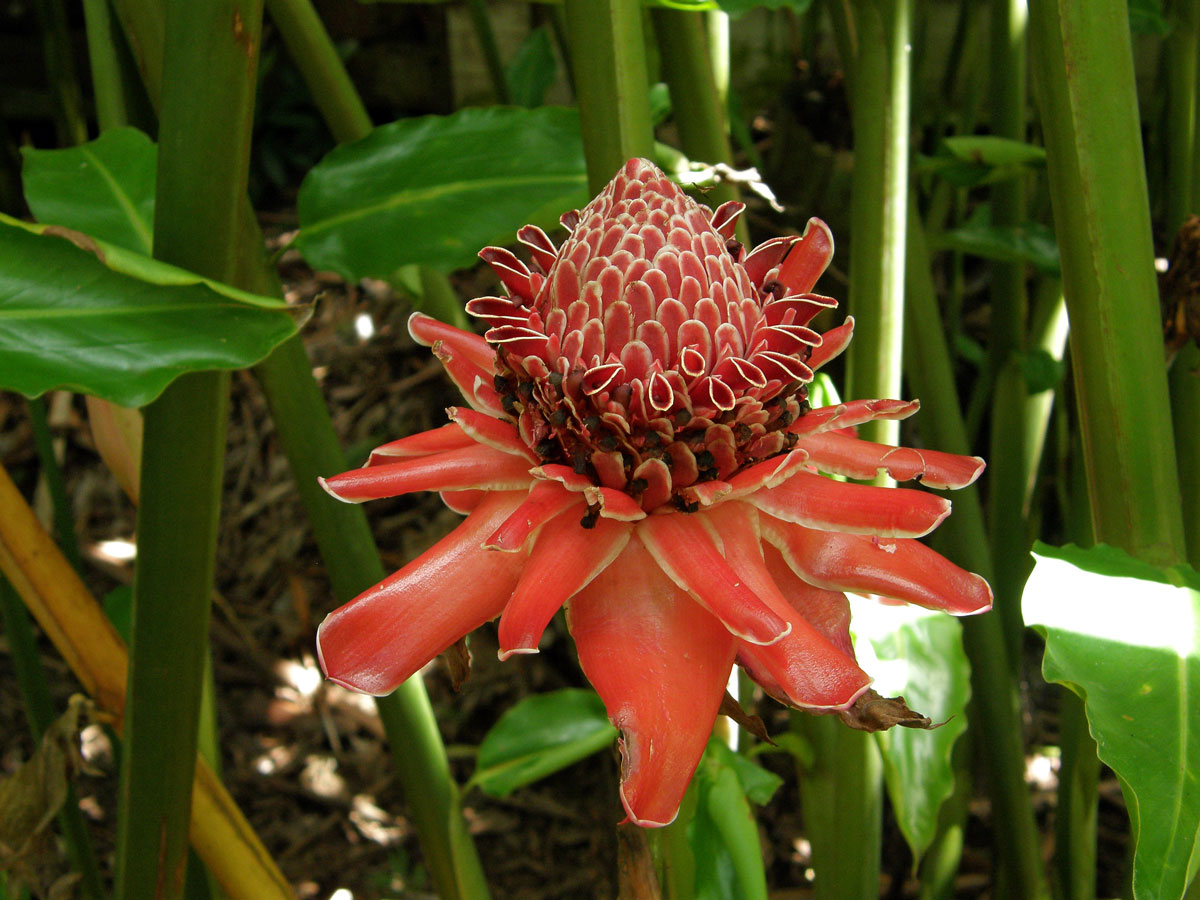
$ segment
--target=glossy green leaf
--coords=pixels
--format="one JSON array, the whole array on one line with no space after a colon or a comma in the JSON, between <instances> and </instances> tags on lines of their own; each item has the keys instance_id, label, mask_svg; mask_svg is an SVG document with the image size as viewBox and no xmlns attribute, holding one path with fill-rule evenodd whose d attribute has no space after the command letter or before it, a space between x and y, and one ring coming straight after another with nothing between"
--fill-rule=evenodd
<instances>
[{"instance_id":1,"label":"glossy green leaf","mask_svg":"<svg viewBox=\"0 0 1200 900\"><path fill-rule=\"evenodd\" d=\"M991 167L1014 165L1036 165L1044 168L1046 157L1044 148L1031 144L1007 138L989 135L960 135L947 138L942 142L951 155L963 161Z\"/></svg>"},{"instance_id":2,"label":"glossy green leaf","mask_svg":"<svg viewBox=\"0 0 1200 900\"><path fill-rule=\"evenodd\" d=\"M917 862L936 836L939 808L954 790L954 772L951 763L952 746L967 727L965 708L970 695L970 668L962 647L960 622L952 616L908 606L886 606L872 600L852 598L852 620L859 664L875 678L873 688L884 696L903 696L910 708L929 717L938 727L928 730L897 727L875 734L883 759L885 785L899 826Z\"/></svg>"},{"instance_id":3,"label":"glossy green leaf","mask_svg":"<svg viewBox=\"0 0 1200 900\"><path fill-rule=\"evenodd\" d=\"M585 689L565 689L556 692L528 697L509 709L488 733L480 745L476 772L469 783L494 796L506 796L517 788L536 781L611 745L617 733L607 717L603 703L593 691Z\"/></svg>"},{"instance_id":4,"label":"glossy green leaf","mask_svg":"<svg viewBox=\"0 0 1200 900\"><path fill-rule=\"evenodd\" d=\"M1030 222L1018 227L1005 227L982 223L968 223L940 235L935 242L938 249L951 250L1003 262L1031 264L1045 274L1058 276L1060 272L1058 249L1053 232L1043 224Z\"/></svg>"},{"instance_id":5,"label":"glossy green leaf","mask_svg":"<svg viewBox=\"0 0 1200 900\"><path fill-rule=\"evenodd\" d=\"M1133 865L1133 891L1137 900L1170 900L1181 897L1200 866L1200 574L1185 566L1164 570L1132 558L1119 549L1103 545L1084 550L1074 546L1055 548L1039 543L1033 548L1036 563L1023 595L1023 617L1047 639L1042 671L1047 680L1064 684L1084 699L1090 730L1097 743L1099 758L1120 777L1136 843Z\"/></svg>"},{"instance_id":6,"label":"glossy green leaf","mask_svg":"<svg viewBox=\"0 0 1200 900\"><path fill-rule=\"evenodd\" d=\"M59 387L99 396L125 406L140 406L153 400L174 379L185 372L208 369L236 369L255 364L296 331L295 310L279 300L246 293L124 249L57 226L31 225L0 215L0 387L33 397Z\"/></svg>"},{"instance_id":7,"label":"glossy green leaf","mask_svg":"<svg viewBox=\"0 0 1200 900\"><path fill-rule=\"evenodd\" d=\"M511 243L518 228L529 222L553 229L563 211L587 203L586 174L578 116L574 110L555 107L532 109L495 107L463 110L452 115L404 119L376 129L364 139L335 149L305 178L298 200L301 228L296 245L314 267L332 270L352 280L368 277L387 279L401 266L417 263L447 272L475 264L478 250L491 243Z\"/></svg>"},{"instance_id":8,"label":"glossy green leaf","mask_svg":"<svg viewBox=\"0 0 1200 900\"><path fill-rule=\"evenodd\" d=\"M546 92L553 84L557 76L558 64L552 48L548 30L545 26L533 30L518 48L505 70L505 79L512 102L519 106L534 108L543 105Z\"/></svg>"},{"instance_id":9,"label":"glossy green leaf","mask_svg":"<svg viewBox=\"0 0 1200 900\"><path fill-rule=\"evenodd\" d=\"M783 782L779 776L765 769L746 756L734 751L724 743L714 739L707 748L707 752L736 776L743 792L754 804L763 805L769 802ZM757 746L770 746L765 743Z\"/></svg>"},{"instance_id":10,"label":"glossy green leaf","mask_svg":"<svg viewBox=\"0 0 1200 900\"><path fill-rule=\"evenodd\" d=\"M113 128L87 144L60 150L22 149L24 160L22 178L26 201L38 221L70 228L147 256L151 253L158 149L145 134L133 128Z\"/></svg>"}]
</instances>

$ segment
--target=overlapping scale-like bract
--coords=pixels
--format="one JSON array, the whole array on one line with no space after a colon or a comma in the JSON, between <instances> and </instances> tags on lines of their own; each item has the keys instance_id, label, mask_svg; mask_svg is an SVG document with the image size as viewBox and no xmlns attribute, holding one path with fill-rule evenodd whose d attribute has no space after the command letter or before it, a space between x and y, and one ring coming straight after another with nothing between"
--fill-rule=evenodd
<instances>
[{"instance_id":1,"label":"overlapping scale-like bract","mask_svg":"<svg viewBox=\"0 0 1200 900\"><path fill-rule=\"evenodd\" d=\"M541 229L528 225L517 234L530 262L501 247L482 250L504 292L474 299L466 307L486 328L483 338L416 313L409 330L440 359L470 407L449 409L450 425L378 447L364 468L322 480L331 495L348 502L434 489L466 519L453 533L382 583L329 615L317 632L320 661L331 680L370 693L387 693L468 630L499 614L500 656L533 652L556 609L565 603L583 667L622 733L622 800L631 822L654 826L671 820L706 742L734 660L781 702L814 710L847 710L867 691L870 679L854 659L845 591L856 591L967 615L989 609L992 595L984 579L958 568L916 540L949 515L950 503L922 488L959 488L976 480L984 465L978 458L872 444L855 438L854 426L876 419L902 419L918 411L917 401L862 400L811 410L806 391L815 371L842 352L852 336L853 319L820 334L813 318L838 304L811 291L834 252L829 229L813 218L802 236L776 238L747 253L733 237L741 203L726 203L713 212L691 200L649 161L631 159L589 207L561 217L569 235L559 248ZM868 480L879 473L922 484L920 489L868 487L825 478L821 474Z\"/></svg>"}]
</instances>

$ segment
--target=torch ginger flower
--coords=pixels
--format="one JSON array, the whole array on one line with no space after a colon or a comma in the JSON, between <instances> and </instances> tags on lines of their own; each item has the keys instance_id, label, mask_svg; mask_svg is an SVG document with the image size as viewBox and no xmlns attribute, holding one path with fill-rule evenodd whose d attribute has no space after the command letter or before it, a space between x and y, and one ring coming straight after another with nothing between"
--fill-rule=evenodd
<instances>
[{"instance_id":1,"label":"torch ginger flower","mask_svg":"<svg viewBox=\"0 0 1200 900\"><path fill-rule=\"evenodd\" d=\"M875 419L903 419L917 411L918 401L858 400L811 410L806 391L816 371L848 346L853 319L821 335L807 323L837 301L809 292L833 255L833 239L824 223L812 218L803 236L775 238L746 254L732 236L742 203L725 203L714 212L694 202L650 162L634 158L584 210L561 217L570 235L558 249L541 229L527 225L517 235L533 259L531 268L507 250L490 246L480 253L503 283L507 296L474 298L466 309L489 327L482 338L416 313L408 324L414 340L431 347L469 404L449 409L450 424L378 447L364 467L321 481L331 495L348 503L433 489L466 520L432 548L325 619L317 633L320 662L329 679L358 691L384 695L473 629L498 616L500 656L536 652L544 628L563 604L582 667L623 736L621 800L630 820L645 827L670 823L703 752L735 661L777 700L814 711L846 710L869 689L870 678L854 661L845 591L869 593L962 615L988 610L990 587L917 541L949 515L950 502L927 491L839 482L818 472L871 480L880 472L938 489L972 484L985 464L978 458L887 446L856 439L851 427Z\"/></svg>"}]
</instances>

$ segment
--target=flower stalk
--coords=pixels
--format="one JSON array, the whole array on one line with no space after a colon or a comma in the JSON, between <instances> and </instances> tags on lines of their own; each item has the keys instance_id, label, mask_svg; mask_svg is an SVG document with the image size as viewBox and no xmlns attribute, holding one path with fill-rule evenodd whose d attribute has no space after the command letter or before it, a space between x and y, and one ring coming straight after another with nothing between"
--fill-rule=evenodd
<instances>
[{"instance_id":1,"label":"flower stalk","mask_svg":"<svg viewBox=\"0 0 1200 900\"><path fill-rule=\"evenodd\" d=\"M1083 7L1060 0L1036 0L1030 6L1033 55L1048 161L1048 174L1071 327L1070 339L1095 537L1154 564L1173 564L1184 557L1184 536L1166 380L1157 291L1129 30L1122 1L1106 0Z\"/></svg>"},{"instance_id":2,"label":"flower stalk","mask_svg":"<svg viewBox=\"0 0 1200 900\"><path fill-rule=\"evenodd\" d=\"M117 897L182 897L219 509L229 375L193 372L178 379L146 411L138 523L140 557L135 571L132 643L117 837L116 892ZM239 201L246 191L255 78L261 23L261 0L248 0L226 7L205 3L170 6L167 14L155 231L155 257L226 282L234 282Z\"/></svg>"}]
</instances>

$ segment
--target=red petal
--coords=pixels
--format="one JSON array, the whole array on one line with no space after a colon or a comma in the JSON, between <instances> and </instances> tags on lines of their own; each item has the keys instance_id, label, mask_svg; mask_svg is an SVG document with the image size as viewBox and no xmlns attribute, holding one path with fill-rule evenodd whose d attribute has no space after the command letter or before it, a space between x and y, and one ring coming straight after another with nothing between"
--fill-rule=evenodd
<instances>
[{"instance_id":1,"label":"red petal","mask_svg":"<svg viewBox=\"0 0 1200 900\"><path fill-rule=\"evenodd\" d=\"M478 411L459 407L448 407L447 416L475 441L506 453L519 456L534 463L539 460L520 439L516 427L508 421L502 420Z\"/></svg>"},{"instance_id":2,"label":"red petal","mask_svg":"<svg viewBox=\"0 0 1200 900\"><path fill-rule=\"evenodd\" d=\"M813 409L801 416L788 430L799 435L804 435L855 426L874 420L904 420L920 409L920 401L882 400L852 400L841 404Z\"/></svg>"},{"instance_id":3,"label":"red petal","mask_svg":"<svg viewBox=\"0 0 1200 900\"><path fill-rule=\"evenodd\" d=\"M960 568L917 540L897 538L889 539L812 530L761 514L760 521L764 538L779 548L791 568L808 583L831 590L871 593L961 615L981 613L990 609L992 601L991 589L983 578Z\"/></svg>"},{"instance_id":4,"label":"red petal","mask_svg":"<svg viewBox=\"0 0 1200 900\"><path fill-rule=\"evenodd\" d=\"M762 489L774 487L783 482L807 463L807 453L802 450L793 450L787 453L750 466L729 479L732 490L726 499L735 499Z\"/></svg>"},{"instance_id":5,"label":"red petal","mask_svg":"<svg viewBox=\"0 0 1200 900\"><path fill-rule=\"evenodd\" d=\"M666 578L641 543L632 539L615 562L602 572L568 604L568 619L583 670L603 700L611 720L623 733L621 798L630 820L644 827L671 823L710 736L735 653L735 639L712 617Z\"/></svg>"},{"instance_id":6,"label":"red petal","mask_svg":"<svg viewBox=\"0 0 1200 900\"><path fill-rule=\"evenodd\" d=\"M442 427L419 433L381 445L373 450L366 465L371 466L393 463L402 458L418 457L470 446L476 442L456 424L452 423Z\"/></svg>"},{"instance_id":7,"label":"red petal","mask_svg":"<svg viewBox=\"0 0 1200 900\"><path fill-rule=\"evenodd\" d=\"M830 432L803 436L796 446L809 451L811 463L823 471L861 480L873 480L881 469L898 482L919 478L926 486L937 488L960 488L972 484L979 476L986 465L983 459L937 451L898 447L869 442L841 434Z\"/></svg>"},{"instance_id":8,"label":"red petal","mask_svg":"<svg viewBox=\"0 0 1200 900\"><path fill-rule=\"evenodd\" d=\"M515 589L502 614L498 631L500 656L502 660L514 653L534 653L545 628L557 610L617 558L632 534L632 527L626 523L603 518L587 529L582 526L577 511L568 510L542 527Z\"/></svg>"},{"instance_id":9,"label":"red petal","mask_svg":"<svg viewBox=\"0 0 1200 900\"><path fill-rule=\"evenodd\" d=\"M779 640L790 631L788 624L771 610L741 579L725 560L701 518L683 513L669 513L647 517L638 526L638 536L670 579L689 592L736 636L751 643L766 645Z\"/></svg>"},{"instance_id":10,"label":"red petal","mask_svg":"<svg viewBox=\"0 0 1200 900\"><path fill-rule=\"evenodd\" d=\"M470 362L490 376L495 358L495 353L482 337L441 322L423 313L413 312L408 321L409 333L416 342L424 346L431 347L437 342L441 342L458 358Z\"/></svg>"},{"instance_id":11,"label":"red petal","mask_svg":"<svg viewBox=\"0 0 1200 900\"><path fill-rule=\"evenodd\" d=\"M570 505L577 505L579 514L583 513L585 504L578 494L568 491L557 482L547 481L536 481L526 498L483 544L486 548L509 552L522 549L530 536L538 527L561 513Z\"/></svg>"},{"instance_id":12,"label":"red petal","mask_svg":"<svg viewBox=\"0 0 1200 900\"><path fill-rule=\"evenodd\" d=\"M794 244L780 268L778 279L793 294L807 294L825 270L834 253L834 244L832 235L827 225L820 219L810 218L800 241Z\"/></svg>"},{"instance_id":13,"label":"red petal","mask_svg":"<svg viewBox=\"0 0 1200 900\"><path fill-rule=\"evenodd\" d=\"M473 511L487 496L489 492L482 490L464 490L462 491L443 491L438 493L445 505L453 511L462 515L466 515Z\"/></svg>"},{"instance_id":14,"label":"red petal","mask_svg":"<svg viewBox=\"0 0 1200 900\"><path fill-rule=\"evenodd\" d=\"M320 481L322 487L334 497L345 502L359 502L427 490L483 489L505 491L527 487L532 480L528 460L479 444L457 449L437 454L352 470Z\"/></svg>"},{"instance_id":15,"label":"red petal","mask_svg":"<svg viewBox=\"0 0 1200 900\"><path fill-rule=\"evenodd\" d=\"M815 348L807 360L808 365L814 372L842 353L848 345L853 335L854 321L853 316L848 316L842 324L822 334L822 344Z\"/></svg>"},{"instance_id":16,"label":"red petal","mask_svg":"<svg viewBox=\"0 0 1200 900\"><path fill-rule=\"evenodd\" d=\"M841 482L808 472L798 471L777 487L761 490L746 497L747 501L776 518L821 530L876 535L883 537L920 537L930 532L950 514L950 503L942 497L926 492L900 488L879 487Z\"/></svg>"},{"instance_id":17,"label":"red petal","mask_svg":"<svg viewBox=\"0 0 1200 900\"><path fill-rule=\"evenodd\" d=\"M802 616L794 606L793 593L785 594L769 572L764 560L754 511L743 503L726 503L707 514L723 538L725 559L762 601L792 626L791 632L780 641L765 647L741 643L738 655L748 667L768 673L770 683L780 689L785 700L794 706L817 708L839 708L848 706L870 683L870 677L858 667L851 651L833 643ZM805 585L808 592L818 590Z\"/></svg>"},{"instance_id":18,"label":"red petal","mask_svg":"<svg viewBox=\"0 0 1200 900\"><path fill-rule=\"evenodd\" d=\"M394 574L327 616L317 631L317 648L322 669L330 679L351 689L379 696L391 692L427 662L469 632L500 613L525 561L523 554L498 553L482 549L481 544L522 499L522 493L499 493L490 495L453 532Z\"/></svg>"}]
</instances>

